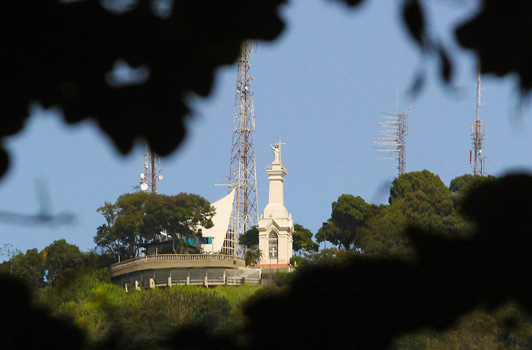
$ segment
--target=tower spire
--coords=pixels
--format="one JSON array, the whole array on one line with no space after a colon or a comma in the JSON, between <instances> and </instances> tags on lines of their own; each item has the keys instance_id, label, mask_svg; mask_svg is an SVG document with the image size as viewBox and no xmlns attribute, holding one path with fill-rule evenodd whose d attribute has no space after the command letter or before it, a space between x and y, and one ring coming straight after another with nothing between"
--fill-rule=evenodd
<instances>
[{"instance_id":1,"label":"tower spire","mask_svg":"<svg viewBox=\"0 0 532 350\"><path fill-rule=\"evenodd\" d=\"M477 87L476 110L476 119L475 124L471 125L471 130L473 150L470 153L470 163L472 162L473 171L474 175L484 175L484 159L482 155L484 136L484 125L482 121L480 121L479 115L479 111L481 100L481 89L480 66L480 62L477 65Z\"/></svg>"},{"instance_id":2,"label":"tower spire","mask_svg":"<svg viewBox=\"0 0 532 350\"><path fill-rule=\"evenodd\" d=\"M244 233L258 223L258 207L254 137L255 124L254 107L252 98L251 83L253 79L250 74L251 61L250 56L253 50L251 42L247 40L242 47L241 56L238 66L238 74L236 88L236 93L231 155L229 181L229 190L236 189L229 229L223 244L222 251L236 256L238 252L238 241L239 235Z\"/></svg>"}]
</instances>

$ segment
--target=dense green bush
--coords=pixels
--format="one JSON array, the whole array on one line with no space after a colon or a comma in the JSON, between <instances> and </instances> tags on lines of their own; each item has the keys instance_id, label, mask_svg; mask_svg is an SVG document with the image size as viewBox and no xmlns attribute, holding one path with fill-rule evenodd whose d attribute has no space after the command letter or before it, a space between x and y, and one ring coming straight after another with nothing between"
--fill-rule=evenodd
<instances>
[{"instance_id":1,"label":"dense green bush","mask_svg":"<svg viewBox=\"0 0 532 350\"><path fill-rule=\"evenodd\" d=\"M38 303L53 310L53 315L65 319L70 319L86 333L89 344L95 345L107 342L110 336L122 346L130 349L151 348L163 339L168 338L177 328L201 326L209 334L220 334L233 331L243 325L242 304L261 287L249 286L236 287L230 286L220 286L208 289L197 286L175 286L168 288L127 292L106 281L100 270L90 273L78 276L76 282L62 288L46 287L39 292L37 297Z\"/></svg>"}]
</instances>

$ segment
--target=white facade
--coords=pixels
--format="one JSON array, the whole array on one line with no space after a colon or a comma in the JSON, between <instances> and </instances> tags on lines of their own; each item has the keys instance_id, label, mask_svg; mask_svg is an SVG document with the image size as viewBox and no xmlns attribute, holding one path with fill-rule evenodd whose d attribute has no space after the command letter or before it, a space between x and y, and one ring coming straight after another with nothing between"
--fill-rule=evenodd
<instances>
[{"instance_id":1,"label":"white facade","mask_svg":"<svg viewBox=\"0 0 532 350\"><path fill-rule=\"evenodd\" d=\"M264 213L259 220L258 224L259 238L259 249L263 252L258 266L266 268L271 267L289 266L293 250L293 239L292 234L294 229L292 216L288 212L284 205L283 183L287 170L282 164L280 156L280 142L274 149L274 160L271 165L266 171L269 176L269 204L264 208Z\"/></svg>"}]
</instances>

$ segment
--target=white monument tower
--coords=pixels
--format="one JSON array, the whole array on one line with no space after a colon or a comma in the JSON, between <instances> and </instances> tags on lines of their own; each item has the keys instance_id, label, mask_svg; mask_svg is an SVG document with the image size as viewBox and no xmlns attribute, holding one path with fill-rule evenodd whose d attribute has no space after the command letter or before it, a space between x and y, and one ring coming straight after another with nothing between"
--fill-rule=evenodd
<instances>
[{"instance_id":1,"label":"white monument tower","mask_svg":"<svg viewBox=\"0 0 532 350\"><path fill-rule=\"evenodd\" d=\"M292 255L293 243L293 239L292 235L294 228L292 217L288 212L284 205L284 199L283 188L284 178L287 172L281 161L281 145L285 144L280 141L272 147L274 154L274 160L269 168L268 166L266 171L269 176L269 202L265 208L264 213L259 220L258 224L259 238L259 248L262 252L262 256L257 267L268 268L289 266Z\"/></svg>"}]
</instances>

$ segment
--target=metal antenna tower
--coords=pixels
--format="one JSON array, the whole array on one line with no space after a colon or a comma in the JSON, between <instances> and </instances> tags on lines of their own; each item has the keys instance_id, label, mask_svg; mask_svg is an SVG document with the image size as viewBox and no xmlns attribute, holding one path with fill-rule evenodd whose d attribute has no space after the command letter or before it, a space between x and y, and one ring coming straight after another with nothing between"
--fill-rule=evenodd
<instances>
[{"instance_id":1,"label":"metal antenna tower","mask_svg":"<svg viewBox=\"0 0 532 350\"><path fill-rule=\"evenodd\" d=\"M471 130L473 150L470 150L470 163L472 166L474 175L484 175L484 161L485 157L482 157L483 146L484 136L484 124L479 118L479 112L481 97L480 99L481 89L480 67L477 67L477 88L476 111L476 122L471 126Z\"/></svg>"},{"instance_id":2,"label":"metal antenna tower","mask_svg":"<svg viewBox=\"0 0 532 350\"><path fill-rule=\"evenodd\" d=\"M229 180L229 191L236 189L235 197L228 231L222 248L222 252L236 256L238 252L238 240L239 236L258 224L258 205L256 171L254 144L254 135L255 125L254 106L252 98L251 83L253 79L250 74L250 56L253 51L251 41L246 41L242 48L241 56L238 66L238 75L236 87L236 93L230 169Z\"/></svg>"},{"instance_id":3,"label":"metal antenna tower","mask_svg":"<svg viewBox=\"0 0 532 350\"><path fill-rule=\"evenodd\" d=\"M384 153L383 159L390 159L398 161L398 175L400 176L406 172L406 137L408 134L408 115L410 112L410 107L407 113L398 113L398 101L396 101L396 111L394 115L387 114L382 117L385 120L378 123L384 128L379 132L383 135L374 142L377 144L377 151Z\"/></svg>"},{"instance_id":4,"label":"metal antenna tower","mask_svg":"<svg viewBox=\"0 0 532 350\"><path fill-rule=\"evenodd\" d=\"M140 187L142 191L147 191L151 193L157 193L157 181L163 179L163 177L160 173L160 158L153 152L151 150L148 145L146 145L145 154L145 161L144 172L140 174L141 181L140 183Z\"/></svg>"}]
</instances>

